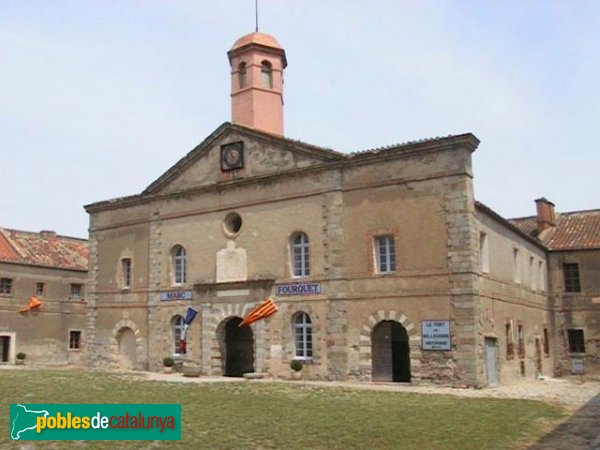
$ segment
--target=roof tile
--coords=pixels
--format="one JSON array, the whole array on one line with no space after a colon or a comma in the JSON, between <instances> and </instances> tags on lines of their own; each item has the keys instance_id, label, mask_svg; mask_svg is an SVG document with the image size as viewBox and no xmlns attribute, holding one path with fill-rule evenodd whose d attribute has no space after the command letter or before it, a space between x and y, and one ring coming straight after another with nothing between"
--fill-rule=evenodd
<instances>
[{"instance_id":1,"label":"roof tile","mask_svg":"<svg viewBox=\"0 0 600 450\"><path fill-rule=\"evenodd\" d=\"M87 271L89 253L87 240L57 235L52 232L44 232L38 233L0 228L0 262L7 262L72 270Z\"/></svg>"},{"instance_id":2,"label":"roof tile","mask_svg":"<svg viewBox=\"0 0 600 450\"><path fill-rule=\"evenodd\" d=\"M554 230L543 237L543 243L551 250L600 249L600 210L589 210L587 211L580 211L557 214L556 226ZM510 219L510 222L525 233L533 237L538 237L536 216L528 217L514 219Z\"/></svg>"}]
</instances>

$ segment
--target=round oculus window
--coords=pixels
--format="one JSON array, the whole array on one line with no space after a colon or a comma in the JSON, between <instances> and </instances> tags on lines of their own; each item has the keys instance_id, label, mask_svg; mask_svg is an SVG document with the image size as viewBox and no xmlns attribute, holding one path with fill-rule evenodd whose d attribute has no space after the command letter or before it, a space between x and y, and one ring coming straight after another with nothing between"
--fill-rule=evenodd
<instances>
[{"instance_id":1,"label":"round oculus window","mask_svg":"<svg viewBox=\"0 0 600 450\"><path fill-rule=\"evenodd\" d=\"M242 219L238 213L232 212L227 215L224 220L223 224L224 230L228 236L236 235L240 232L242 225Z\"/></svg>"}]
</instances>

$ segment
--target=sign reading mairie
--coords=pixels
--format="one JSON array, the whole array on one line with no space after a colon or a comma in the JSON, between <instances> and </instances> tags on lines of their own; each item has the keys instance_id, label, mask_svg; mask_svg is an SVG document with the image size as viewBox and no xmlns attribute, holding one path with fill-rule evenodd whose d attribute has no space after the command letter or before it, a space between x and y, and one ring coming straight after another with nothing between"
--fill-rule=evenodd
<instances>
[{"instance_id":1,"label":"sign reading mairie","mask_svg":"<svg viewBox=\"0 0 600 450\"><path fill-rule=\"evenodd\" d=\"M321 284L319 283L291 283L287 284L280 284L276 286L276 296L286 296L309 295L318 295L322 293Z\"/></svg>"},{"instance_id":2,"label":"sign reading mairie","mask_svg":"<svg viewBox=\"0 0 600 450\"><path fill-rule=\"evenodd\" d=\"M177 290L173 291L161 292L160 297L161 301L182 300L192 300L192 290Z\"/></svg>"}]
</instances>

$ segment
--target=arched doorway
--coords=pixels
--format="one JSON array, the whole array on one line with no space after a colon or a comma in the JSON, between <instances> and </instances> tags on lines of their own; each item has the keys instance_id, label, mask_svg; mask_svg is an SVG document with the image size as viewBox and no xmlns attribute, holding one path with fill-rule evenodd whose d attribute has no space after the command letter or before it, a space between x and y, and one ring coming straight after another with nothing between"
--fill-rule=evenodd
<instances>
[{"instance_id":1,"label":"arched doorway","mask_svg":"<svg viewBox=\"0 0 600 450\"><path fill-rule=\"evenodd\" d=\"M411 377L410 366L410 357L409 340L407 330L399 322L385 320L378 323L373 329L371 336L372 376L372 381L377 381L410 382Z\"/></svg>"},{"instance_id":2,"label":"arched doorway","mask_svg":"<svg viewBox=\"0 0 600 450\"><path fill-rule=\"evenodd\" d=\"M239 317L233 317L226 322L224 331L225 351L221 356L225 358L224 375L232 377L241 377L245 373L254 372L254 341L252 329L248 325L241 327L238 326L243 320Z\"/></svg>"},{"instance_id":3,"label":"arched doorway","mask_svg":"<svg viewBox=\"0 0 600 450\"><path fill-rule=\"evenodd\" d=\"M131 328L125 327L118 331L117 338L119 353L119 365L121 369L131 370L136 368L137 361L136 352L136 341L135 334Z\"/></svg>"}]
</instances>

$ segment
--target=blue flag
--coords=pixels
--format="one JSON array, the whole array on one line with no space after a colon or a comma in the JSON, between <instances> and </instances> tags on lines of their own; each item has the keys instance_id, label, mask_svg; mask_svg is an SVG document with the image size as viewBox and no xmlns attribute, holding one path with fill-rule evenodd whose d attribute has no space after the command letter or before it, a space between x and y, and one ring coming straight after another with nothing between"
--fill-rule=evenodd
<instances>
[{"instance_id":1,"label":"blue flag","mask_svg":"<svg viewBox=\"0 0 600 450\"><path fill-rule=\"evenodd\" d=\"M184 320L184 323L187 325L191 324L191 323L197 315L198 311L190 307L189 307L187 311L186 316Z\"/></svg>"}]
</instances>

